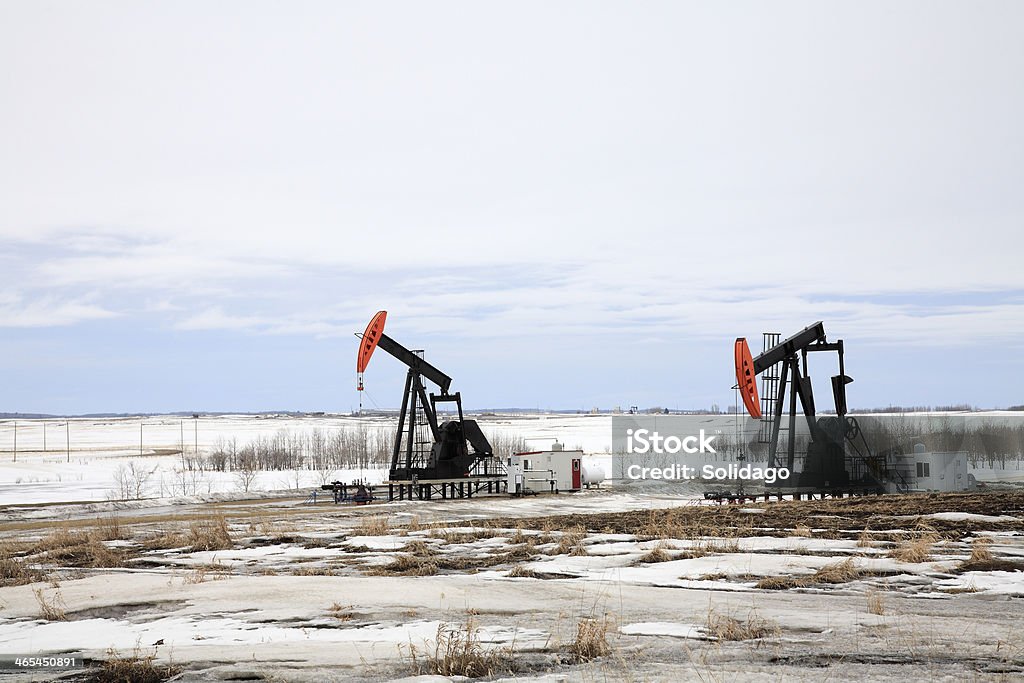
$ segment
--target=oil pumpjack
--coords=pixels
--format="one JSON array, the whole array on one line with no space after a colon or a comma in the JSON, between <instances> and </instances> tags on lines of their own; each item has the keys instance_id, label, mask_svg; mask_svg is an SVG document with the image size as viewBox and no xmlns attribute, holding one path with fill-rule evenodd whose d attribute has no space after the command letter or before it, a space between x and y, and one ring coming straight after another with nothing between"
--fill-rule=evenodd
<instances>
[{"instance_id":1,"label":"oil pumpjack","mask_svg":"<svg viewBox=\"0 0 1024 683\"><path fill-rule=\"evenodd\" d=\"M372 319L362 335L357 359L358 389L363 391L363 374L375 349L381 348L408 367L404 396L393 448L390 475L390 480L445 480L472 476L482 463L486 475L489 463L493 462L493 451L490 443L474 420L464 418L460 392L450 393L451 378L418 355L385 334L386 311L379 311ZM432 438L429 449L422 448L423 443L417 441L416 431L420 413L424 417ZM457 409L458 418L438 423L437 404L454 403ZM423 379L436 385L441 392L427 394Z\"/></svg>"},{"instance_id":2,"label":"oil pumpjack","mask_svg":"<svg viewBox=\"0 0 1024 683\"><path fill-rule=\"evenodd\" d=\"M745 338L737 338L734 347L736 376L741 397L748 412L754 419L763 419L755 376L781 363L781 371L774 396L766 396L765 405L772 411L769 446L769 467L779 467L778 443L782 424L787 385L789 390L789 417L785 467L794 472L797 403L799 402L809 430L809 440L803 467L795 481L798 489L833 490L852 488L879 489L882 485L865 441L855 418L847 416L846 385L854 380L845 374L843 341L827 342L823 323L819 321L765 351L756 357L752 357ZM838 354L839 373L831 378L835 414L818 418L807 363L808 353L833 351ZM854 463L852 479L847 467L847 447L848 443L863 462ZM863 454L854 442L859 435L864 449Z\"/></svg>"}]
</instances>

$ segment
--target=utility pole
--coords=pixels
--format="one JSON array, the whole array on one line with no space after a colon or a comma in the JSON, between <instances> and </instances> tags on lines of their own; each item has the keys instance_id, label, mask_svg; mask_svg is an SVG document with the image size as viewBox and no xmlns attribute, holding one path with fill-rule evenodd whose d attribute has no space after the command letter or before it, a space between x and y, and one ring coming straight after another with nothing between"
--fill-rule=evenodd
<instances>
[{"instance_id":1,"label":"utility pole","mask_svg":"<svg viewBox=\"0 0 1024 683\"><path fill-rule=\"evenodd\" d=\"M179 420L180 434L180 440L179 442L182 461L182 469L184 472L185 466L184 440L183 431L183 420Z\"/></svg>"},{"instance_id":2,"label":"utility pole","mask_svg":"<svg viewBox=\"0 0 1024 683\"><path fill-rule=\"evenodd\" d=\"M16 462L17 458L17 421L14 421L14 436L13 457L13 461Z\"/></svg>"},{"instance_id":3,"label":"utility pole","mask_svg":"<svg viewBox=\"0 0 1024 683\"><path fill-rule=\"evenodd\" d=\"M142 456L143 454L143 424L140 420L140 432L139 451L139 455Z\"/></svg>"},{"instance_id":4,"label":"utility pole","mask_svg":"<svg viewBox=\"0 0 1024 683\"><path fill-rule=\"evenodd\" d=\"M43 427L43 448L44 454L47 450L46 441L46 430L47 424L45 421L42 423Z\"/></svg>"},{"instance_id":5,"label":"utility pole","mask_svg":"<svg viewBox=\"0 0 1024 683\"><path fill-rule=\"evenodd\" d=\"M198 457L198 414L194 414L194 452Z\"/></svg>"},{"instance_id":6,"label":"utility pole","mask_svg":"<svg viewBox=\"0 0 1024 683\"><path fill-rule=\"evenodd\" d=\"M70 463L70 434L69 421L66 421L67 455L67 462Z\"/></svg>"}]
</instances>

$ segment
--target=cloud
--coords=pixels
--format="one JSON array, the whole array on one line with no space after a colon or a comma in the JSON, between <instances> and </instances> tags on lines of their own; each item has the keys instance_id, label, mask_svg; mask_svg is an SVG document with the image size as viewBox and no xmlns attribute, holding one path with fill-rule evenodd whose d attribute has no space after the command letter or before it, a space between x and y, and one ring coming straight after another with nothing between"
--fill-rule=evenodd
<instances>
[{"instance_id":1,"label":"cloud","mask_svg":"<svg viewBox=\"0 0 1024 683\"><path fill-rule=\"evenodd\" d=\"M171 329L334 337L360 330L375 309L389 308L395 328L412 334L472 337L571 335L598 344L610 335L701 339L797 329L818 318L843 335L882 344L975 345L1020 339L1022 157L1019 25L1020 7L987 15L932 8L927 23L909 6L885 15L832 8L809 13L765 8L738 16L709 7L668 4L642 13L622 7L594 13L561 7L543 21L481 5L467 14L414 9L404 22L378 10L322 7L310 15L263 10L196 23L187 9L126 17L130 31L91 8L49 18L27 8L0 30L0 52L10 55L9 106L0 110L0 183L8 190L0 211L0 287L46 305L11 320L74 321L119 314ZM266 35L279 36L281 49L267 58ZM964 291L978 294L969 304L951 302ZM65 51L81 58L54 62Z\"/></svg>"},{"instance_id":2,"label":"cloud","mask_svg":"<svg viewBox=\"0 0 1024 683\"><path fill-rule=\"evenodd\" d=\"M185 330L233 330L256 329L264 326L268 323L266 319L254 316L241 316L225 314L221 307L213 307L178 321L173 325L174 329Z\"/></svg>"},{"instance_id":3,"label":"cloud","mask_svg":"<svg viewBox=\"0 0 1024 683\"><path fill-rule=\"evenodd\" d=\"M117 313L85 300L64 300L48 296L27 301L19 295L8 294L0 298L0 327L17 328L72 326L79 323L116 317Z\"/></svg>"},{"instance_id":4,"label":"cloud","mask_svg":"<svg viewBox=\"0 0 1024 683\"><path fill-rule=\"evenodd\" d=\"M835 335L878 343L955 346L1024 340L1024 283L1017 271L1010 270L1009 289L975 289L969 305L958 301L966 296L946 279L866 279L859 289L835 284L843 275L839 269L831 280L805 280L804 268L752 286L750 273L735 277L725 261L688 266L684 260L669 268L665 259L610 258L578 261L563 255L522 261L509 254L499 263L461 265L455 269L424 265L391 267L381 259L358 266L324 264L322 256L307 259L293 251L274 257L268 252L256 258L210 249L203 257L191 258L192 244L174 235L143 240L109 230L94 240L70 230L59 248L26 249L8 283L36 303L19 309L21 299L10 301L7 326L64 325L116 315L145 316L160 325L184 331L217 330L324 338L345 337L361 329L373 311L387 307L394 327L410 335L451 335L470 338L519 337L540 334L601 338L611 335L689 339L720 339L772 329L787 332L822 318ZM7 241L24 248L27 242Z\"/></svg>"}]
</instances>

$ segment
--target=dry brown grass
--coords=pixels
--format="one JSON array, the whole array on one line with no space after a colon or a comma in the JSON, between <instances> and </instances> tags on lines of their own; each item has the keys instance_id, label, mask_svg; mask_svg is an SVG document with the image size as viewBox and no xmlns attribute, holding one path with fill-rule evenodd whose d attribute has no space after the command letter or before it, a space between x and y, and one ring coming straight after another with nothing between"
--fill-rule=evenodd
<instances>
[{"instance_id":1,"label":"dry brown grass","mask_svg":"<svg viewBox=\"0 0 1024 683\"><path fill-rule=\"evenodd\" d=\"M382 515L377 515L363 518L356 530L357 535L368 536L374 536L389 535L390 529L388 518Z\"/></svg>"},{"instance_id":2,"label":"dry brown grass","mask_svg":"<svg viewBox=\"0 0 1024 683\"><path fill-rule=\"evenodd\" d=\"M95 520L94 529L95 534L100 540L105 541L124 540L130 537L126 530L122 528L119 517L115 514L104 517L99 517Z\"/></svg>"},{"instance_id":3,"label":"dry brown grass","mask_svg":"<svg viewBox=\"0 0 1024 683\"><path fill-rule=\"evenodd\" d=\"M810 576L787 576L765 577L758 581L755 587L760 589L771 590L782 590L805 587L820 584L835 584L846 583L861 577L861 571L855 565L852 558L848 558L842 561L823 566Z\"/></svg>"},{"instance_id":4,"label":"dry brown grass","mask_svg":"<svg viewBox=\"0 0 1024 683\"><path fill-rule=\"evenodd\" d=\"M761 579L756 583L755 587L759 589L770 590L785 590L800 587L808 586L807 577L783 576L775 576L773 577L765 577Z\"/></svg>"},{"instance_id":5,"label":"dry brown grass","mask_svg":"<svg viewBox=\"0 0 1024 683\"><path fill-rule=\"evenodd\" d=\"M131 532L121 524L121 518L115 513L102 517L97 517L95 523L94 528L98 537L104 541L124 541L131 538Z\"/></svg>"},{"instance_id":6,"label":"dry brown grass","mask_svg":"<svg viewBox=\"0 0 1024 683\"><path fill-rule=\"evenodd\" d=\"M859 535L856 543L857 547L865 548L869 548L874 547L874 543L871 535L868 529L864 529Z\"/></svg>"},{"instance_id":7,"label":"dry brown grass","mask_svg":"<svg viewBox=\"0 0 1024 683\"><path fill-rule=\"evenodd\" d=\"M0 549L0 587L9 586L18 586L45 580L47 577L45 573L33 567L25 560L17 556L17 551L15 547L9 544L1 544Z\"/></svg>"},{"instance_id":8,"label":"dry brown grass","mask_svg":"<svg viewBox=\"0 0 1024 683\"><path fill-rule=\"evenodd\" d=\"M612 625L611 619L606 615L601 618L589 617L581 619L577 624L576 635L567 648L576 662L586 662L608 654L613 650L608 640L608 633Z\"/></svg>"},{"instance_id":9,"label":"dry brown grass","mask_svg":"<svg viewBox=\"0 0 1024 683\"><path fill-rule=\"evenodd\" d=\"M980 590L972 583L966 586L956 587L941 589L943 593L952 594L967 594L980 592Z\"/></svg>"},{"instance_id":10,"label":"dry brown grass","mask_svg":"<svg viewBox=\"0 0 1024 683\"><path fill-rule=\"evenodd\" d=\"M499 556L492 555L481 558L474 558L454 554L445 556L438 556L434 558L423 558L423 562L434 565L439 570L445 570L464 571L468 573L475 573L481 568L492 566L501 563Z\"/></svg>"},{"instance_id":11,"label":"dry brown grass","mask_svg":"<svg viewBox=\"0 0 1024 683\"><path fill-rule=\"evenodd\" d=\"M500 674L515 673L517 667L513 648L484 648L480 642L479 631L471 617L465 624L458 626L442 624L438 627L433 650L420 651L415 647L410 646L410 655L415 673L451 677L459 676L475 679L491 677Z\"/></svg>"},{"instance_id":12,"label":"dry brown grass","mask_svg":"<svg viewBox=\"0 0 1024 683\"><path fill-rule=\"evenodd\" d=\"M986 537L979 537L974 539L971 546L971 554L969 558L959 564L955 571L959 573L971 571L1024 571L1024 564L995 557L990 548L992 540Z\"/></svg>"},{"instance_id":13,"label":"dry brown grass","mask_svg":"<svg viewBox=\"0 0 1024 683\"><path fill-rule=\"evenodd\" d=\"M222 580L230 576L230 570L222 565L216 564L209 564L207 565L198 565L188 574L183 579L183 584L190 585L204 583L208 581Z\"/></svg>"},{"instance_id":14,"label":"dry brown grass","mask_svg":"<svg viewBox=\"0 0 1024 683\"><path fill-rule=\"evenodd\" d=\"M552 535L545 533L531 536L527 536L526 545L531 547L553 543L555 540Z\"/></svg>"},{"instance_id":15,"label":"dry brown grass","mask_svg":"<svg viewBox=\"0 0 1024 683\"><path fill-rule=\"evenodd\" d=\"M334 542L334 539L319 537L301 537L295 542L299 542L303 548L307 549L326 548L331 547Z\"/></svg>"},{"instance_id":16,"label":"dry brown grass","mask_svg":"<svg viewBox=\"0 0 1024 683\"><path fill-rule=\"evenodd\" d=\"M867 603L867 609L869 613L880 616L885 614L885 606L883 596L881 592L876 590L872 590L867 593L866 599Z\"/></svg>"},{"instance_id":17,"label":"dry brown grass","mask_svg":"<svg viewBox=\"0 0 1024 683\"><path fill-rule=\"evenodd\" d=\"M914 530L920 535L924 535L937 536L937 531L934 525L920 518L915 525Z\"/></svg>"},{"instance_id":18,"label":"dry brown grass","mask_svg":"<svg viewBox=\"0 0 1024 683\"><path fill-rule=\"evenodd\" d=\"M140 542L142 547L146 550L168 550L180 548L186 548L189 544L186 535L179 530L173 528L169 529L165 529L144 538Z\"/></svg>"},{"instance_id":19,"label":"dry brown grass","mask_svg":"<svg viewBox=\"0 0 1024 683\"><path fill-rule=\"evenodd\" d=\"M970 563L979 563L993 561L994 557L990 549L992 542L991 538L985 537L974 538L971 547L971 554L967 562Z\"/></svg>"},{"instance_id":20,"label":"dry brown grass","mask_svg":"<svg viewBox=\"0 0 1024 683\"><path fill-rule=\"evenodd\" d=\"M188 543L191 547L191 552L225 550L234 548L234 542L231 536L225 517L221 514L209 519L195 520L190 524L188 535Z\"/></svg>"},{"instance_id":21,"label":"dry brown grass","mask_svg":"<svg viewBox=\"0 0 1024 683\"><path fill-rule=\"evenodd\" d=\"M561 536L556 547L548 552L549 555L567 554L573 556L584 556L589 555L583 545L583 541L586 536L586 530L582 527L577 527L565 531Z\"/></svg>"},{"instance_id":22,"label":"dry brown grass","mask_svg":"<svg viewBox=\"0 0 1024 683\"><path fill-rule=\"evenodd\" d=\"M904 540L889 552L889 556L901 562L912 563L922 563L931 561L930 551L935 542L939 539L932 533L926 533L917 538Z\"/></svg>"},{"instance_id":23,"label":"dry brown grass","mask_svg":"<svg viewBox=\"0 0 1024 683\"><path fill-rule=\"evenodd\" d=\"M666 544L660 543L655 548L646 553L636 560L635 564L650 564L670 561L674 558L666 551Z\"/></svg>"},{"instance_id":24,"label":"dry brown grass","mask_svg":"<svg viewBox=\"0 0 1024 683\"><path fill-rule=\"evenodd\" d=\"M423 557L432 556L436 554L434 546L423 541L416 540L406 544L401 550L411 554Z\"/></svg>"},{"instance_id":25,"label":"dry brown grass","mask_svg":"<svg viewBox=\"0 0 1024 683\"><path fill-rule=\"evenodd\" d=\"M35 543L30 552L34 554L39 553L45 553L52 550L65 548L78 545L84 542L87 538L87 531L75 531L67 527L59 527L51 531L50 534L41 538Z\"/></svg>"},{"instance_id":26,"label":"dry brown grass","mask_svg":"<svg viewBox=\"0 0 1024 683\"><path fill-rule=\"evenodd\" d=\"M818 584L823 583L836 584L845 583L859 578L861 572L855 565L852 558L848 558L843 561L827 565L819 569L810 578L812 583Z\"/></svg>"},{"instance_id":27,"label":"dry brown grass","mask_svg":"<svg viewBox=\"0 0 1024 683\"><path fill-rule=\"evenodd\" d=\"M533 554L528 547L520 546L505 552L490 553L482 557L469 557L457 554L437 554L424 556L434 563L438 569L449 570L476 571L482 568L491 567L499 565L527 561L533 558Z\"/></svg>"},{"instance_id":28,"label":"dry brown grass","mask_svg":"<svg viewBox=\"0 0 1024 683\"><path fill-rule=\"evenodd\" d=\"M55 591L52 597L48 601L42 590L37 588L32 590L40 609L40 617L47 621L67 621L65 610L66 606L59 590Z\"/></svg>"},{"instance_id":29,"label":"dry brown grass","mask_svg":"<svg viewBox=\"0 0 1024 683\"><path fill-rule=\"evenodd\" d=\"M320 566L306 566L293 569L290 574L293 576L334 576L334 571L328 567Z\"/></svg>"},{"instance_id":30,"label":"dry brown grass","mask_svg":"<svg viewBox=\"0 0 1024 683\"><path fill-rule=\"evenodd\" d=\"M780 629L776 623L758 616L755 611L751 610L746 619L742 620L726 615L720 614L711 609L708 613L705 628L705 632L716 639L722 641L760 640L766 637L779 635Z\"/></svg>"},{"instance_id":31,"label":"dry brown grass","mask_svg":"<svg viewBox=\"0 0 1024 683\"><path fill-rule=\"evenodd\" d=\"M334 602L327 610L328 615L339 621L345 622L353 620L352 605L344 606L337 602Z\"/></svg>"},{"instance_id":32,"label":"dry brown grass","mask_svg":"<svg viewBox=\"0 0 1024 683\"><path fill-rule=\"evenodd\" d=\"M508 550L500 554L504 561L513 562L523 561L532 559L536 553L533 547L527 544L523 544L512 547Z\"/></svg>"},{"instance_id":33,"label":"dry brown grass","mask_svg":"<svg viewBox=\"0 0 1024 683\"><path fill-rule=\"evenodd\" d=\"M41 556L47 562L67 567L111 568L124 566L128 556L123 550L110 548L105 545L100 534L93 530L74 531L63 527L55 530L49 535L39 540L33 547L30 552Z\"/></svg>"},{"instance_id":34,"label":"dry brown grass","mask_svg":"<svg viewBox=\"0 0 1024 683\"><path fill-rule=\"evenodd\" d=\"M896 496L870 496L840 499L759 503L767 512L760 515L742 514L740 506L690 506L668 509L590 514L572 514L541 518L503 518L494 520L495 524L511 528L521 524L526 529L557 529L583 523L590 529L660 538L686 539L702 536L778 536L781 529L792 529L801 524L816 529L814 537L842 537L869 527L877 532L906 530L906 515L917 516L940 512L956 511L996 516L1011 515L1020 518L1020 510L1024 508L1024 491L988 491L976 493L936 494L911 494ZM988 529L999 530L1012 528L1020 522L935 521L932 525L943 532L950 531Z\"/></svg>"},{"instance_id":35,"label":"dry brown grass","mask_svg":"<svg viewBox=\"0 0 1024 683\"><path fill-rule=\"evenodd\" d=\"M403 554L398 556L387 565L371 567L365 572L369 575L376 576L428 576L438 574L438 565L431 558L410 554Z\"/></svg>"},{"instance_id":36,"label":"dry brown grass","mask_svg":"<svg viewBox=\"0 0 1024 683\"><path fill-rule=\"evenodd\" d=\"M985 572L1002 571L1009 572L1024 571L1024 563L1003 559L995 558L989 561L973 563L969 561L960 564L955 571L961 573L971 571L980 571Z\"/></svg>"},{"instance_id":37,"label":"dry brown grass","mask_svg":"<svg viewBox=\"0 0 1024 683\"><path fill-rule=\"evenodd\" d=\"M640 538L657 539L675 539L688 538L697 535L711 535L711 529L703 524L702 516L698 514L698 519L693 520L679 510L674 508L665 510L651 510L643 514L638 521L638 527L632 531Z\"/></svg>"},{"instance_id":38,"label":"dry brown grass","mask_svg":"<svg viewBox=\"0 0 1024 683\"><path fill-rule=\"evenodd\" d=\"M572 547L568 554L571 556L587 556L590 554L582 543L578 543Z\"/></svg>"},{"instance_id":39,"label":"dry brown grass","mask_svg":"<svg viewBox=\"0 0 1024 683\"><path fill-rule=\"evenodd\" d=\"M798 525L792 530L792 535L798 537L810 538L812 536L812 532L810 528L804 525Z\"/></svg>"},{"instance_id":40,"label":"dry brown grass","mask_svg":"<svg viewBox=\"0 0 1024 683\"><path fill-rule=\"evenodd\" d=\"M502 535L501 532L491 528L484 528L474 529L470 531L463 531L439 528L430 532L430 537L443 539L447 543L459 544L460 543L471 543L477 540L495 538Z\"/></svg>"},{"instance_id":41,"label":"dry brown grass","mask_svg":"<svg viewBox=\"0 0 1024 683\"><path fill-rule=\"evenodd\" d=\"M702 557L713 554L725 554L742 552L738 540L732 539L701 538L694 543L680 555L680 559L690 559Z\"/></svg>"},{"instance_id":42,"label":"dry brown grass","mask_svg":"<svg viewBox=\"0 0 1024 683\"><path fill-rule=\"evenodd\" d=\"M107 651L107 658L98 666L91 669L88 680L92 683L162 683L180 673L181 669L171 663L165 664L156 663L156 652L142 656L138 648L130 655L124 656L120 655L112 648Z\"/></svg>"},{"instance_id":43,"label":"dry brown grass","mask_svg":"<svg viewBox=\"0 0 1024 683\"><path fill-rule=\"evenodd\" d=\"M517 565L511 569L506 576L512 578L537 578L537 574L534 570Z\"/></svg>"}]
</instances>

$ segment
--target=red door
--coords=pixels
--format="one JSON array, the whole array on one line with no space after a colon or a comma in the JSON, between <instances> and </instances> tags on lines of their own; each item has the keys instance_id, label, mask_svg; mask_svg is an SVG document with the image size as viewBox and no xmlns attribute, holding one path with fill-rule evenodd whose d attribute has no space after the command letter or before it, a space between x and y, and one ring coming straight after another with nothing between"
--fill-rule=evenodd
<instances>
[{"instance_id":1,"label":"red door","mask_svg":"<svg viewBox=\"0 0 1024 683\"><path fill-rule=\"evenodd\" d=\"M572 488L575 490L581 489L581 460L577 458L572 460Z\"/></svg>"}]
</instances>

